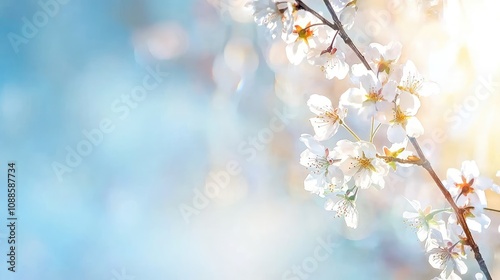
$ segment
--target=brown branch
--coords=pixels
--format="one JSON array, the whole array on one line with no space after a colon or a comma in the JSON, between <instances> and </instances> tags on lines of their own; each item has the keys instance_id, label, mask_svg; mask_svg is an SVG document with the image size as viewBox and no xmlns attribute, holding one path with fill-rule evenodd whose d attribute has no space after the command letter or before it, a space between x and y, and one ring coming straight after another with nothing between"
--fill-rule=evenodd
<instances>
[{"instance_id":1,"label":"brown branch","mask_svg":"<svg viewBox=\"0 0 500 280\"><path fill-rule=\"evenodd\" d=\"M410 141L415 149L418 155L421 159L423 161L422 166L430 175L451 206L457 217L457 219L462 228L463 229L467 239L467 245L469 245L473 251L475 258L479 265L483 273L488 280L492 279L485 262L474 239L466 222L464 215L464 210L458 207L453 199L451 195L445 187L442 182L438 176L435 172L430 163L426 158L420 146L417 141L414 137L408 137Z\"/></svg>"}]
</instances>

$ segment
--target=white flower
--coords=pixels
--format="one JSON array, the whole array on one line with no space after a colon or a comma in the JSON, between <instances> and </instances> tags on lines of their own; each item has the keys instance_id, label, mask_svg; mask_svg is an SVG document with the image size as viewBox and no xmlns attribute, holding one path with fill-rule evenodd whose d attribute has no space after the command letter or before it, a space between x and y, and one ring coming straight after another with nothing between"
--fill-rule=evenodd
<instances>
[{"instance_id":1,"label":"white flower","mask_svg":"<svg viewBox=\"0 0 500 280\"><path fill-rule=\"evenodd\" d=\"M428 260L432 267L438 269L443 270L440 275L442 278L447 279L453 274L457 274L454 272L457 271L461 274L465 274L467 271L467 267L462 259L464 258L460 253L455 245L450 242L446 243L434 248L430 251L429 259Z\"/></svg>"},{"instance_id":2,"label":"white flower","mask_svg":"<svg viewBox=\"0 0 500 280\"><path fill-rule=\"evenodd\" d=\"M332 137L338 130L340 122L344 119L345 115L345 110L338 108L333 109L331 101L327 97L315 94L312 94L307 102L307 104L311 112L318 116L317 117L311 118L310 121L312 125L315 132L315 138L319 141L323 141L328 139Z\"/></svg>"},{"instance_id":3,"label":"white flower","mask_svg":"<svg viewBox=\"0 0 500 280\"><path fill-rule=\"evenodd\" d=\"M381 108L379 117L380 122L391 124L387 131L388 140L392 143L402 143L407 135L411 137L418 137L424 133L424 129L421 123L415 116L420 106L419 98L407 92L401 92L398 96L396 103L391 104L391 108Z\"/></svg>"},{"instance_id":4,"label":"white flower","mask_svg":"<svg viewBox=\"0 0 500 280\"><path fill-rule=\"evenodd\" d=\"M344 217L347 226L351 228L356 228L358 224L358 210L357 212L355 201L357 193L357 188L356 191L349 190L345 193L347 194L337 195L341 199L336 202L335 203L332 199L328 199L325 204L325 209L329 211L336 211L335 217Z\"/></svg>"},{"instance_id":5,"label":"white flower","mask_svg":"<svg viewBox=\"0 0 500 280\"><path fill-rule=\"evenodd\" d=\"M439 229L439 227L444 223L435 219L434 216L438 213L444 210L439 210L431 212L431 208L430 206L423 210L422 209L419 202L414 200L413 201L407 200L417 212L409 212L405 211L403 214L403 218L405 219L405 223L411 227L417 230L417 235L418 239L422 242L426 240L429 237L431 228Z\"/></svg>"},{"instance_id":6,"label":"white flower","mask_svg":"<svg viewBox=\"0 0 500 280\"><path fill-rule=\"evenodd\" d=\"M343 174L338 167L333 165L339 159L335 159L335 155L314 139L311 135L303 134L300 139L305 144L307 149L301 153L300 160L301 165L306 166L311 173L307 177L304 182L304 186L306 190L318 195L323 198L325 191L336 192L339 186L342 186L344 177Z\"/></svg>"},{"instance_id":7,"label":"white flower","mask_svg":"<svg viewBox=\"0 0 500 280\"><path fill-rule=\"evenodd\" d=\"M411 61L407 61L403 69L402 77L398 88L402 91L408 92L414 95L419 96L428 96L439 93L439 88L437 84L433 82L425 81L417 70L413 62Z\"/></svg>"},{"instance_id":8,"label":"white flower","mask_svg":"<svg viewBox=\"0 0 500 280\"><path fill-rule=\"evenodd\" d=\"M289 28L293 19L292 13L294 12L295 8L292 4L295 1L291 1L265 0L255 0L248 3L246 7L250 7L253 11L254 18L255 22L259 25L265 25L269 30L273 39L287 29L287 25Z\"/></svg>"},{"instance_id":9,"label":"white flower","mask_svg":"<svg viewBox=\"0 0 500 280\"><path fill-rule=\"evenodd\" d=\"M349 65L345 61L345 53L342 49L342 40L329 29L323 29L318 29L318 37L319 45L308 53L308 60L311 64L319 66L322 71L324 72L327 79L333 79L335 76L339 79L344 79L349 71ZM332 45L332 40L336 38L333 43Z\"/></svg>"},{"instance_id":10,"label":"white flower","mask_svg":"<svg viewBox=\"0 0 500 280\"><path fill-rule=\"evenodd\" d=\"M342 159L339 165L345 176L347 181L354 177L355 186L365 189L373 185L374 186L381 189L385 186L384 176L388 175L388 167L383 160L376 157L376 147L371 143L362 141L358 142L353 142L346 140L342 140L337 143L335 150Z\"/></svg>"},{"instance_id":11,"label":"white flower","mask_svg":"<svg viewBox=\"0 0 500 280\"><path fill-rule=\"evenodd\" d=\"M358 113L366 119L368 119L385 110L391 107L392 103L396 95L396 84L394 81L390 81L383 85L378 79L372 71L368 72L365 68L363 74L358 79L361 88L349 88L341 97L341 105L351 106L359 110Z\"/></svg>"},{"instance_id":12,"label":"white flower","mask_svg":"<svg viewBox=\"0 0 500 280\"><path fill-rule=\"evenodd\" d=\"M467 203L464 207L466 208L464 215L465 215L467 225L471 231L482 232L482 228L487 229L491 223L491 219L487 215L483 213L483 208L468 208ZM449 216L448 224L458 224L455 212Z\"/></svg>"},{"instance_id":13,"label":"white flower","mask_svg":"<svg viewBox=\"0 0 500 280\"><path fill-rule=\"evenodd\" d=\"M370 66L374 69L379 73L384 73L388 74L391 72L392 64L396 62L399 58L401 54L402 45L398 42L392 42L386 46L376 43L371 43L366 51L366 59L370 62Z\"/></svg>"},{"instance_id":14,"label":"white flower","mask_svg":"<svg viewBox=\"0 0 500 280\"><path fill-rule=\"evenodd\" d=\"M291 33L287 34L284 33L282 37L288 45L286 47L286 54L289 60L292 64L296 65L300 64L307 55L310 49L316 47L318 43L317 41L316 34L318 27L316 24L320 23L318 19L307 12L303 10L296 11L296 18L293 24L293 29Z\"/></svg>"},{"instance_id":15,"label":"white flower","mask_svg":"<svg viewBox=\"0 0 500 280\"><path fill-rule=\"evenodd\" d=\"M477 208L482 208L486 206L487 202L484 190L491 188L492 189L496 188L491 179L480 176L479 170L475 161L464 161L460 170L449 168L447 172L447 180L442 183L447 187L453 197L454 196L459 206L463 206L468 205Z\"/></svg>"}]
</instances>

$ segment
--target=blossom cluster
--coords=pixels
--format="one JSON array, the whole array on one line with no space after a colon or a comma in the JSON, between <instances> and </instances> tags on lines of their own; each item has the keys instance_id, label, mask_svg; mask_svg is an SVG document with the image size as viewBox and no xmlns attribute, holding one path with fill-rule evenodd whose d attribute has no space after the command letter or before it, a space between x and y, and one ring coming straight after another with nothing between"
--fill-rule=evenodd
<instances>
[{"instance_id":1,"label":"blossom cluster","mask_svg":"<svg viewBox=\"0 0 500 280\"><path fill-rule=\"evenodd\" d=\"M303 134L300 138L307 148L300 154L300 164L306 167L309 173L304 181L304 189L325 199L324 209L334 212L335 217L343 217L348 227L356 228L358 224L357 198L365 190L371 187L384 189L385 179L391 170L412 165L422 165L424 161L407 149L408 139L416 139L424 133L424 129L417 116L423 98L437 94L440 90L435 83L425 80L412 61L399 62L403 46L398 42L391 42L386 45L371 43L363 52L365 63L349 65L345 60L350 47L339 33L341 29L347 30L353 25L357 9L356 1L335 0L328 2L343 26L327 24L321 14L304 8L302 1L257 0L250 3L256 23L267 27L273 39L279 37L286 42L286 55L291 64L309 63L320 68L328 79L349 79L351 85L334 104L328 97L316 94L311 94L306 104L313 115L310 119L314 134ZM422 208L418 201L408 200L416 212L403 212L403 218L408 225L416 230L418 239L424 243L432 267L442 270L439 279L460 279L459 274L463 274L468 270L464 262L466 246L470 245L457 221L456 212L449 208L442 209ZM465 161L460 169L449 169L443 184L456 203L470 230L480 232L489 226L490 220L484 212L486 205L485 189L490 189L500 193L500 187L494 184L492 180L480 176L478 167L474 161ZM358 120L372 123L368 139L363 139L347 125L347 115ZM326 142L331 140L337 133L339 128L346 129L352 136L354 140L338 139L333 147L327 147ZM376 141L385 141L390 147L384 146L379 150L373 141L379 130L386 131L385 140L380 137Z\"/></svg>"},{"instance_id":2,"label":"blossom cluster","mask_svg":"<svg viewBox=\"0 0 500 280\"><path fill-rule=\"evenodd\" d=\"M467 267L463 260L466 256L465 246L469 245L463 230L458 224L456 215L450 208L431 210L430 206L422 209L419 202L415 201L409 201L413 207L415 212L404 212L403 215L406 223L417 231L417 235L419 240L425 243L425 248L429 255L429 262L434 268L441 269L440 279L460 279L458 273L463 274L467 273ZM447 179L442 182L452 196L457 205L462 211L469 229L476 232L481 232L489 227L491 220L484 212L487 205L485 190L491 190L500 194L500 187L494 183L492 179L481 176L477 164L473 161L464 161L460 170L453 168L448 169L447 174Z\"/></svg>"}]
</instances>

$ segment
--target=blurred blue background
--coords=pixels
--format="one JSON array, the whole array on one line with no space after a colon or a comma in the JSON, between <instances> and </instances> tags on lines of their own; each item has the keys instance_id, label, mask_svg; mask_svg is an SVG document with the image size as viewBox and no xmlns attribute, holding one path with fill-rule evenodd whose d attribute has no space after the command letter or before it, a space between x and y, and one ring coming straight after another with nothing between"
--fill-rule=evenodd
<instances>
[{"instance_id":1,"label":"blurred blue background","mask_svg":"<svg viewBox=\"0 0 500 280\"><path fill-rule=\"evenodd\" d=\"M421 181L411 181L406 190L398 186L406 175L395 175L394 183L381 192L369 190L359 201L360 227L355 231L346 228L343 221L334 219L332 213L323 210L323 200L304 191L302 183L308 172L297 163L303 147L298 140L301 133L311 133L305 101L310 93L323 93L331 96L344 91L346 84L323 80L317 74L306 77L285 61L282 44L270 42L252 22L241 1L73 0L31 1L0 0L0 173L6 181L7 162L14 161L17 167L17 261L15 274L7 270L7 227L0 226L0 279L104 279L108 280L199 279L429 279L440 273L430 267L415 234L403 225L400 213L409 207L401 196L428 198L436 194L434 190L423 191ZM7 224L6 190L0 192L0 225ZM483 246L485 259L492 265L498 248ZM477 270L476 264L469 260L470 278ZM480 245L488 244L488 240L479 240ZM410 170L413 175L422 174L417 170Z\"/></svg>"}]
</instances>

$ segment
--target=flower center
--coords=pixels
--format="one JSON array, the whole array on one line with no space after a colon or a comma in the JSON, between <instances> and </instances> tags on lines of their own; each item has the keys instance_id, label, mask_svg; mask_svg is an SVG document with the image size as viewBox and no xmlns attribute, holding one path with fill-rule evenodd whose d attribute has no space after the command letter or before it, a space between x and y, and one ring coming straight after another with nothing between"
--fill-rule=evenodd
<instances>
[{"instance_id":1,"label":"flower center","mask_svg":"<svg viewBox=\"0 0 500 280\"><path fill-rule=\"evenodd\" d=\"M338 108L337 108L332 111L325 111L323 117L324 117L331 120L334 123L336 123L340 118L338 114Z\"/></svg>"},{"instance_id":2,"label":"flower center","mask_svg":"<svg viewBox=\"0 0 500 280\"><path fill-rule=\"evenodd\" d=\"M308 39L314 35L314 34L311 28L311 22L310 22L305 26L307 27L303 28L299 25L295 25L295 30L292 32L298 35L297 41L298 40L303 40L308 46Z\"/></svg>"},{"instance_id":3,"label":"flower center","mask_svg":"<svg viewBox=\"0 0 500 280\"><path fill-rule=\"evenodd\" d=\"M376 172L376 170L374 166L372 164L370 159L365 156L364 151L362 157L357 157L358 165L359 163L360 168L363 168L368 169L374 172Z\"/></svg>"},{"instance_id":4,"label":"flower center","mask_svg":"<svg viewBox=\"0 0 500 280\"><path fill-rule=\"evenodd\" d=\"M455 186L461 189L461 194L465 196L466 196L470 193L473 193L474 191L473 185L474 183L474 178L467 182L466 178L462 175L462 183L455 183Z\"/></svg>"},{"instance_id":5,"label":"flower center","mask_svg":"<svg viewBox=\"0 0 500 280\"><path fill-rule=\"evenodd\" d=\"M397 87L397 88L401 90L406 91L410 93L418 96L418 91L420 88L422 84L422 80L415 76L409 76L407 80L402 83L404 84Z\"/></svg>"},{"instance_id":6,"label":"flower center","mask_svg":"<svg viewBox=\"0 0 500 280\"><path fill-rule=\"evenodd\" d=\"M385 72L386 72L388 75L390 71L390 67L391 61L387 61L383 59L381 59L381 60L378 64L378 73Z\"/></svg>"},{"instance_id":7,"label":"flower center","mask_svg":"<svg viewBox=\"0 0 500 280\"><path fill-rule=\"evenodd\" d=\"M367 101L370 101L375 102L384 100L382 95L381 93L381 89L377 91L373 90L372 90L367 94L366 95Z\"/></svg>"},{"instance_id":8,"label":"flower center","mask_svg":"<svg viewBox=\"0 0 500 280\"><path fill-rule=\"evenodd\" d=\"M395 123L399 123L401 124L405 123L408 117L408 116L403 113L399 106L397 106L395 113L395 117L394 121Z\"/></svg>"}]
</instances>

